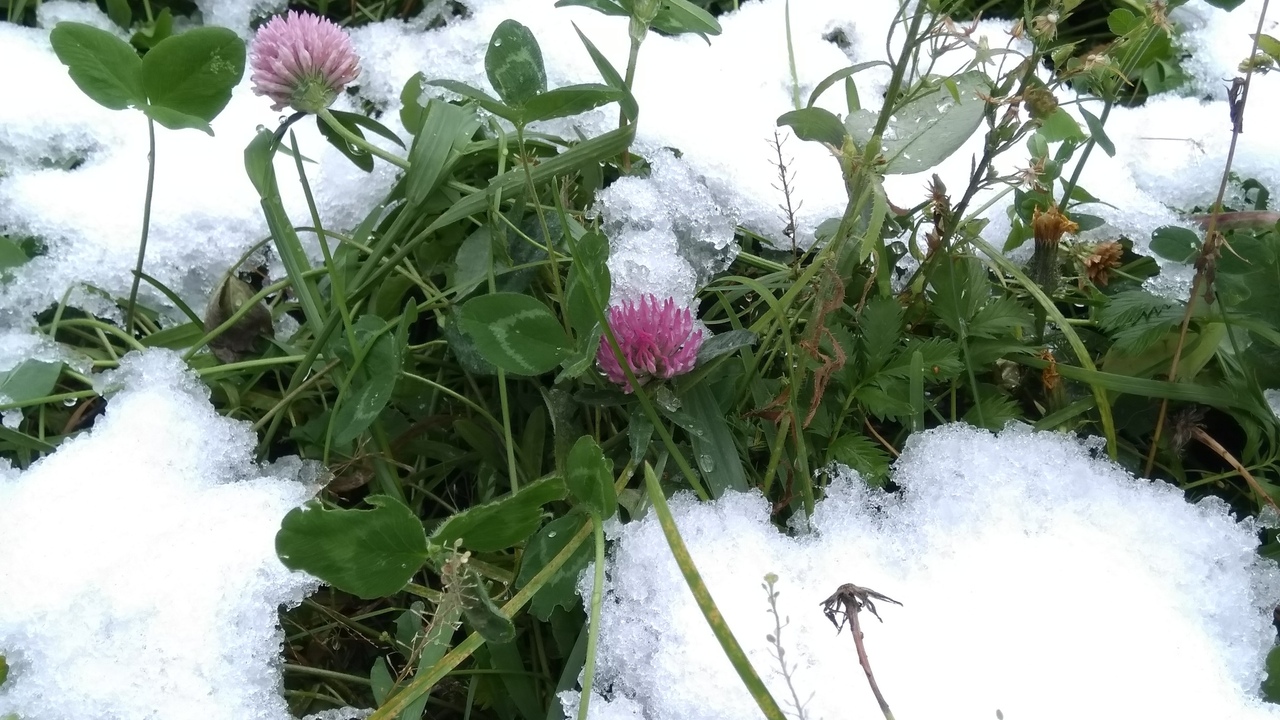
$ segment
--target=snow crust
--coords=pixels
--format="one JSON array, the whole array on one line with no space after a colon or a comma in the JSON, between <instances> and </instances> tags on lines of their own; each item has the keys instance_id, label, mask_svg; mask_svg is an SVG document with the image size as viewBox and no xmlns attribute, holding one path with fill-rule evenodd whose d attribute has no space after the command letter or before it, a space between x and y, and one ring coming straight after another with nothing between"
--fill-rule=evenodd
<instances>
[{"instance_id":1,"label":"snow crust","mask_svg":"<svg viewBox=\"0 0 1280 720\"><path fill-rule=\"evenodd\" d=\"M851 63L883 60L896 5L796 0L789 15L796 74L790 72L784 0L762 0L721 18L724 33L714 38L649 36L642 47L634 87L642 111L634 149L655 160L655 171L687 182L629 183L604 200L600 210L611 220L631 193L677 207L695 191L688 225L705 237L673 239L660 218L633 217L614 238L621 298L642 291L687 297L733 253L723 228L731 221L781 246L789 245L772 140L778 116L804 102L820 80ZM146 168L146 124L137 112L108 112L81 95L47 45L48 26L63 18L112 27L92 6L58 1L42 6L40 30L0 25L0 63L25 69L11 80L13 101L0 108L0 233L38 236L50 251L19 269L17 281L0 290L0 305L35 313L71 291L70 303L110 317L116 312L95 288L117 296L127 293L139 235ZM1229 13L1196 0L1174 12L1193 82L1183 92L1154 97L1144 107L1113 109L1106 129L1118 153L1093 152L1080 184L1115 207L1098 204L1085 208L1108 222L1089 238L1128 236L1145 252L1150 232L1162 224L1190 224L1175 212L1211 203L1229 138L1225 92L1262 5L1254 0ZM256 195L244 176L240 152L259 125L273 127L279 119L245 81L214 125L217 135L159 130L156 197L146 270L199 308L215 282L246 250L267 236ZM352 31L363 69L355 98L342 98L344 110L366 100L382 113L378 118L406 138L397 116L403 84L415 73L459 80L490 90L482 62L489 35L500 21L511 17L528 25L540 40L551 86L601 80L573 27L575 23L620 70L627 58L626 22L582 8L554 8L552 0L469 0L465 17L455 18L438 2L417 18L370 24ZM387 193L397 173L383 162L367 177L322 141L309 121L297 126L303 152L319 162L308 168L323 218L336 229L350 229ZM783 130L784 157L792 174L797 240L807 246L819 222L841 214L846 196L836 163L820 144L800 142ZM1256 75L1235 168L1240 175L1280 188L1280 139L1255 125L1280 109L1277 77ZM936 171L954 193L963 188L982 137L976 136L951 158L929 172L886 179L890 200L904 208L923 200L928 176ZM248 38L253 20L276 8L272 0L204 0L199 4L205 23L227 25ZM544 125L540 129L567 137L595 135L618 126L616 105ZM882 65L855 75L863 107L877 108L889 76ZM309 224L291 163L283 157L278 168L286 204L299 224ZM1026 47L1008 36L1008 21L984 21L971 37L993 49ZM986 240L1001 246L1009 229L1007 195L987 208ZM1190 271L1167 263L1167 274L1152 285L1168 295L1184 294ZM975 56L966 48L940 58L936 73L960 69ZM1002 175L1026 165L1026 153L1020 148L995 162ZM842 115L846 109L838 87L823 95L817 104ZM168 301L144 284L143 300L163 308ZM1011 68L1009 56L997 56L988 73ZM658 160L664 147L677 151L679 159ZM889 44L895 52L903 34L900 27ZM423 97L449 94L428 85ZM973 208L995 197L989 193L976 197ZM1077 98L1066 90L1058 98L1066 104Z\"/></svg>"},{"instance_id":2,"label":"snow crust","mask_svg":"<svg viewBox=\"0 0 1280 720\"><path fill-rule=\"evenodd\" d=\"M121 367L102 378L110 397L108 409L89 432L68 441L23 472L0 472L0 652L10 664L9 678L0 688L0 715L12 712L27 720L196 720L285 720L290 718L281 691L279 606L295 606L319 585L315 578L287 570L275 556L274 537L283 515L315 494L314 469L293 458L262 467L252 460L256 438L246 423L220 417L209 403L208 391L173 352L152 350L123 357Z\"/></svg>"},{"instance_id":3,"label":"snow crust","mask_svg":"<svg viewBox=\"0 0 1280 720\"><path fill-rule=\"evenodd\" d=\"M876 602L883 624L864 612L861 620L871 665L895 716L923 718L1030 718L1280 718L1280 709L1257 698L1266 655L1275 638L1271 612L1280 596L1280 570L1256 554L1258 528L1253 521L1236 522L1220 500L1189 504L1173 486L1137 480L1101 455L1099 444L1013 426L998 434L954 424L911 437L893 471L899 494L868 490L853 471L837 470L807 534L784 536L769 521L769 503L756 494L730 494L708 504L683 494L671 506L687 547L731 629L779 701L789 697L765 636L774 630L762 584L765 573L777 573L786 659L795 665L796 686L809 718L879 717L847 630L838 634L818 605L846 581L868 587L904 603L902 607ZM606 529L613 543L609 559L596 681L602 694L591 702L591 720L644 717L648 720L737 720L761 716L714 639L674 562L653 514L640 521ZM567 715L576 710L577 692L562 694ZM589 598L591 570L581 576L579 591Z\"/></svg>"}]
</instances>

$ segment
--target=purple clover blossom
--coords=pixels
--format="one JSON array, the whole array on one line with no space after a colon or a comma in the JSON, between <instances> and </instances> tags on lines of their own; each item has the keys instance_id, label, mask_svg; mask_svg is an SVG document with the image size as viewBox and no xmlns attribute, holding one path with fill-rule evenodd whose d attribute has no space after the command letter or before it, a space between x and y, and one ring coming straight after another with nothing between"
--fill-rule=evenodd
<instances>
[{"instance_id":1,"label":"purple clover blossom","mask_svg":"<svg viewBox=\"0 0 1280 720\"><path fill-rule=\"evenodd\" d=\"M273 109L278 111L290 106L299 111L314 113L328 107L343 89L357 78L359 71L358 57L346 32L328 19L313 14L290 11L287 15L274 17L257 31L250 50L253 90L255 94L269 97L273 102Z\"/></svg>"},{"instance_id":2,"label":"purple clover blossom","mask_svg":"<svg viewBox=\"0 0 1280 720\"><path fill-rule=\"evenodd\" d=\"M646 295L637 303L628 301L608 309L608 320L624 357L640 386L654 378L667 379L688 372L694 368L703 337L702 330L693 331L693 316L689 308L678 308L671 297L660 303L654 295ZM622 386L625 392L631 393L633 389L606 336L602 339L597 355L597 362L601 370L610 381Z\"/></svg>"}]
</instances>

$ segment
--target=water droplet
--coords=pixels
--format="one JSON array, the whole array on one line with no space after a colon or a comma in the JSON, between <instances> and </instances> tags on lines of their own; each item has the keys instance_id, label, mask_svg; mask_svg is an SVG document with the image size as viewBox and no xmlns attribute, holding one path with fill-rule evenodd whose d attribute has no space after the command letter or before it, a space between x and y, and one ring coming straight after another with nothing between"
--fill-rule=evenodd
<instances>
[{"instance_id":1,"label":"water droplet","mask_svg":"<svg viewBox=\"0 0 1280 720\"><path fill-rule=\"evenodd\" d=\"M713 458L705 453L698 456L698 466L705 472L712 472L715 468L715 464Z\"/></svg>"},{"instance_id":2,"label":"water droplet","mask_svg":"<svg viewBox=\"0 0 1280 720\"><path fill-rule=\"evenodd\" d=\"M552 531L548 533L548 538L552 538L556 537L558 533L556 531Z\"/></svg>"},{"instance_id":3,"label":"water droplet","mask_svg":"<svg viewBox=\"0 0 1280 720\"><path fill-rule=\"evenodd\" d=\"M62 405L69 407L75 405L77 401L75 398L68 398L63 401Z\"/></svg>"},{"instance_id":4,"label":"water droplet","mask_svg":"<svg viewBox=\"0 0 1280 720\"><path fill-rule=\"evenodd\" d=\"M502 45L502 41L500 38L494 40L493 44L496 48Z\"/></svg>"}]
</instances>

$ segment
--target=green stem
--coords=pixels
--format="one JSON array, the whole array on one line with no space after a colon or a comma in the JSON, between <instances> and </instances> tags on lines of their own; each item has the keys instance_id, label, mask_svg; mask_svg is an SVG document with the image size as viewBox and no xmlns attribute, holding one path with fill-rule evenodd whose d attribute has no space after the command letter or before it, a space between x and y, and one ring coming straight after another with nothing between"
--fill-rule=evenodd
<instances>
[{"instance_id":1,"label":"green stem","mask_svg":"<svg viewBox=\"0 0 1280 720\"><path fill-rule=\"evenodd\" d=\"M482 645L484 641L478 632L474 632L426 671L421 672L399 693L387 699L381 708L372 714L368 720L390 720L399 716L404 709L436 685ZM525 606L539 590L560 573L563 567L585 541L591 530L590 524L584 524L559 553L555 556L509 601L502 608L503 615L510 617Z\"/></svg>"},{"instance_id":2,"label":"green stem","mask_svg":"<svg viewBox=\"0 0 1280 720\"><path fill-rule=\"evenodd\" d=\"M603 588L605 577L605 544L602 519L593 513L591 520L595 545L595 563L586 654L583 672L583 684L580 696L578 718L584 720L589 717L588 713L594 678L597 642L599 633Z\"/></svg>"},{"instance_id":3,"label":"green stem","mask_svg":"<svg viewBox=\"0 0 1280 720\"><path fill-rule=\"evenodd\" d=\"M320 217L302 161L295 134L291 129L290 138L296 168L312 220L313 227L329 276L332 302L340 312L353 352L357 348L352 325L350 310L346 303L343 279L337 268L328 244L328 238Z\"/></svg>"},{"instance_id":4,"label":"green stem","mask_svg":"<svg viewBox=\"0 0 1280 720\"><path fill-rule=\"evenodd\" d=\"M927 10L928 3L919 2L903 45L902 54L894 65L894 71L887 89L883 106L877 120L872 136L878 140L883 134L891 117L906 70L923 18Z\"/></svg>"},{"instance_id":5,"label":"green stem","mask_svg":"<svg viewBox=\"0 0 1280 720\"><path fill-rule=\"evenodd\" d=\"M155 172L155 158L156 152L154 122L149 116L147 119L149 139L148 172L144 203L144 209L143 220L139 250L128 302L125 327L127 332L132 332L132 328L136 302L145 257L149 231Z\"/></svg>"},{"instance_id":6,"label":"green stem","mask_svg":"<svg viewBox=\"0 0 1280 720\"><path fill-rule=\"evenodd\" d=\"M799 111L803 107L802 103L793 43L790 8L790 0L787 0L784 6L786 39L789 67L791 79L793 102L794 109Z\"/></svg>"},{"instance_id":7,"label":"green stem","mask_svg":"<svg viewBox=\"0 0 1280 720\"><path fill-rule=\"evenodd\" d=\"M557 301L561 309L561 318L566 332L573 333L568 317L567 300L561 283L559 267L554 245L542 206L537 200L537 190L533 182L527 156L522 125L517 125L516 129L518 150L529 193L534 202L535 213L540 223L550 262L553 287ZM563 232L569 231L565 227Z\"/></svg>"},{"instance_id":8,"label":"green stem","mask_svg":"<svg viewBox=\"0 0 1280 720\"><path fill-rule=\"evenodd\" d=\"M324 108L317 112L316 116L328 125L332 130L349 143L370 153L402 169L408 169L410 164L407 160L384 150L351 132L337 120L328 109Z\"/></svg>"},{"instance_id":9,"label":"green stem","mask_svg":"<svg viewBox=\"0 0 1280 720\"><path fill-rule=\"evenodd\" d=\"M652 467L646 463L645 478L647 493L673 556L704 617L720 644L722 649L760 709L769 720L787 720L785 715L755 670L721 614L699 573L680 534Z\"/></svg>"}]
</instances>

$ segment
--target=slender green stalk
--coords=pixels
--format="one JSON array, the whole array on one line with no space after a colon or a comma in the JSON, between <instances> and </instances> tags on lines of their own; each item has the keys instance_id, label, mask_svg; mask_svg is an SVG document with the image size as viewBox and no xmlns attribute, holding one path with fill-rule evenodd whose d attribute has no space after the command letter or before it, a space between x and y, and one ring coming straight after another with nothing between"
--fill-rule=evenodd
<instances>
[{"instance_id":1,"label":"slender green stalk","mask_svg":"<svg viewBox=\"0 0 1280 720\"><path fill-rule=\"evenodd\" d=\"M543 233L543 237L550 262L552 282L555 295L561 310L561 319L566 332L572 332L568 314L567 302L561 282L559 268L553 239L551 235L541 203L537 202L537 191L531 175L524 138L524 129L522 125L517 125L516 129L518 150L530 198L534 201L534 209ZM562 228L563 232L568 233L568 228Z\"/></svg>"},{"instance_id":2,"label":"slender green stalk","mask_svg":"<svg viewBox=\"0 0 1280 720\"><path fill-rule=\"evenodd\" d=\"M483 645L484 641L478 632L473 632L427 671L421 672L399 693L387 699L383 706L370 716L368 720L390 720L398 717L405 708L432 688ZM555 556L514 596L502 608L503 614L510 617L523 608L541 588L554 578L591 533L590 523L585 523L559 553Z\"/></svg>"},{"instance_id":3,"label":"slender green stalk","mask_svg":"<svg viewBox=\"0 0 1280 720\"><path fill-rule=\"evenodd\" d=\"M718 609L699 573L680 534L652 467L645 463L645 482L648 495L669 547L694 598L727 657L761 710L769 720L786 720L785 715L755 670Z\"/></svg>"},{"instance_id":4,"label":"slender green stalk","mask_svg":"<svg viewBox=\"0 0 1280 720\"><path fill-rule=\"evenodd\" d=\"M587 720L590 700L593 687L596 656L596 647L599 634L603 588L605 577L604 569L605 563L605 544L602 519L593 513L591 520L595 545L595 563L586 654L583 671L583 682L579 703L578 720Z\"/></svg>"},{"instance_id":5,"label":"slender green stalk","mask_svg":"<svg viewBox=\"0 0 1280 720\"><path fill-rule=\"evenodd\" d=\"M349 131L326 107L316 113L317 117L327 125L336 133L351 145L367 151L371 154L402 169L408 169L410 163L405 159L388 152Z\"/></svg>"},{"instance_id":6,"label":"slender green stalk","mask_svg":"<svg viewBox=\"0 0 1280 720\"><path fill-rule=\"evenodd\" d=\"M290 129L291 146L299 179L313 224L313 228L328 272L333 305L339 310L353 351L355 350L355 338L353 330L350 309L346 302L343 277L337 270L328 242L328 237L322 223L302 161L295 133Z\"/></svg>"},{"instance_id":7,"label":"slender green stalk","mask_svg":"<svg viewBox=\"0 0 1280 720\"><path fill-rule=\"evenodd\" d=\"M155 159L156 151L154 122L149 116L147 119L149 143L147 184L145 192L143 218L139 250L128 301L125 327L127 332L132 333L132 327L138 290L141 279L148 240L155 173Z\"/></svg>"},{"instance_id":8,"label":"slender green stalk","mask_svg":"<svg viewBox=\"0 0 1280 720\"><path fill-rule=\"evenodd\" d=\"M787 0L784 6L786 43L791 81L793 105L795 110L803 109L794 50L791 22L790 0Z\"/></svg>"},{"instance_id":9,"label":"slender green stalk","mask_svg":"<svg viewBox=\"0 0 1280 720\"><path fill-rule=\"evenodd\" d=\"M1072 326L1066 322L1064 317L1050 298L1041 290L1039 286L1001 253L981 239L976 237L969 240L1004 272L1018 281L1023 287L1044 309L1048 317L1057 324L1074 352L1082 368L1087 371L1096 372L1096 367L1088 350ZM1118 450L1115 424L1106 390L1095 383L1089 383L1096 402L1107 443L1108 454L1114 459L1118 457Z\"/></svg>"}]
</instances>

